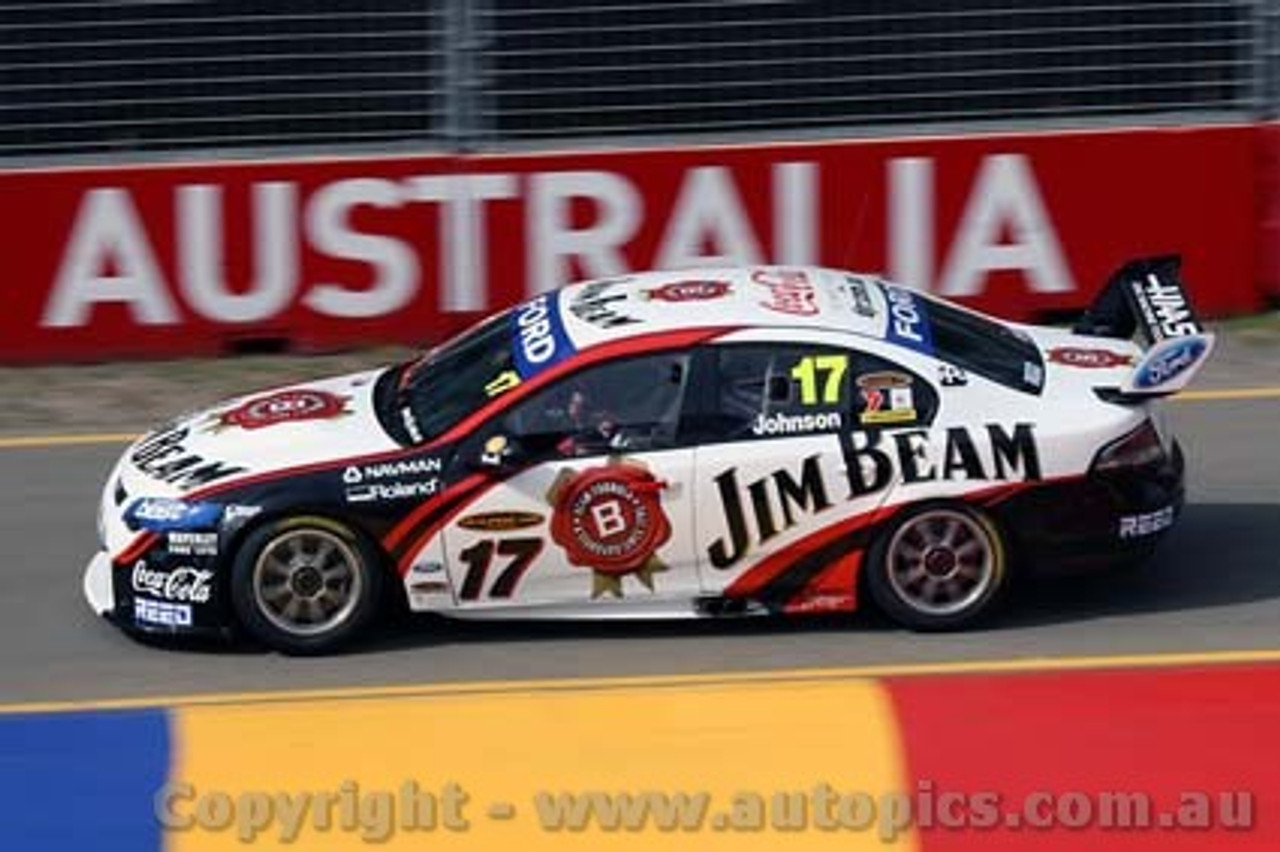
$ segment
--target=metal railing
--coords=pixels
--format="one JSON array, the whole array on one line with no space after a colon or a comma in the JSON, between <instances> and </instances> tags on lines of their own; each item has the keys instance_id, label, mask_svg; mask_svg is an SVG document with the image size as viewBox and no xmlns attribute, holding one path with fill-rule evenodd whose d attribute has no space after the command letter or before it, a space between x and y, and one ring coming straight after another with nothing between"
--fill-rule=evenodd
<instances>
[{"instance_id":1,"label":"metal railing","mask_svg":"<svg viewBox=\"0 0 1280 852\"><path fill-rule=\"evenodd\" d=\"M1270 0L769 0L279 0L264 4L244 0L35 0L0 4L0 158L38 160L73 154L235 152L309 148L412 146L416 150L466 150L733 134L869 133L963 124L1271 116L1280 102L1280 4Z\"/></svg>"}]
</instances>

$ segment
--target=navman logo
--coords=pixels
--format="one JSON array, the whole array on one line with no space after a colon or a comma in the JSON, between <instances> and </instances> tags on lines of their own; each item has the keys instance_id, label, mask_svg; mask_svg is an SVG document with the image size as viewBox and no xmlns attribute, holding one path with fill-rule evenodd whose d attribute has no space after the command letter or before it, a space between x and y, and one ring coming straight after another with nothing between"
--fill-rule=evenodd
<instances>
[{"instance_id":1,"label":"navman logo","mask_svg":"<svg viewBox=\"0 0 1280 852\"><path fill-rule=\"evenodd\" d=\"M364 465L360 466L352 465L343 470L342 478L345 485L355 485L366 481L434 475L439 474L442 469L441 459L434 457L427 457Z\"/></svg>"}]
</instances>

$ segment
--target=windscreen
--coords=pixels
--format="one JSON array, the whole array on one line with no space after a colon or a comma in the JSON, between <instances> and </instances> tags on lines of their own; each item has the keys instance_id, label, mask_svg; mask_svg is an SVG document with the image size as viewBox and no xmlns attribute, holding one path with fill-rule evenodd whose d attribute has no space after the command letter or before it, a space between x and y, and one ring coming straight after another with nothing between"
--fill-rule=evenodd
<instances>
[{"instance_id":1,"label":"windscreen","mask_svg":"<svg viewBox=\"0 0 1280 852\"><path fill-rule=\"evenodd\" d=\"M405 368L400 384L401 401L410 414L412 438L416 441L431 441L491 400L519 384L508 314L504 313L486 321L439 347Z\"/></svg>"}]
</instances>

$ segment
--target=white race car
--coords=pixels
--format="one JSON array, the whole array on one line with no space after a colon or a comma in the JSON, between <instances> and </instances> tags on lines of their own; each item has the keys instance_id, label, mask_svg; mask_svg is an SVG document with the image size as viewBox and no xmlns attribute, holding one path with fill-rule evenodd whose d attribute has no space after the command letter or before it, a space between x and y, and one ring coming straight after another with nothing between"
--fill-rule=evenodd
<instances>
[{"instance_id":1,"label":"white race car","mask_svg":"<svg viewBox=\"0 0 1280 852\"><path fill-rule=\"evenodd\" d=\"M1133 261L1118 272L1074 331L1006 323L870 276L818 268L762 267L640 274L576 284L517 305L407 364L245 396L177 421L131 445L109 476L100 507L102 549L90 562L84 588L94 609L128 630L164 634L240 630L286 653L319 653L338 648L375 617L391 593L413 609L470 618L635 618L852 611L869 598L893 619L915 629L967 626L993 609L1013 572L1140 560L1174 522L1183 501L1183 460L1155 401L1184 387L1213 349L1179 283L1176 257Z\"/></svg>"}]
</instances>

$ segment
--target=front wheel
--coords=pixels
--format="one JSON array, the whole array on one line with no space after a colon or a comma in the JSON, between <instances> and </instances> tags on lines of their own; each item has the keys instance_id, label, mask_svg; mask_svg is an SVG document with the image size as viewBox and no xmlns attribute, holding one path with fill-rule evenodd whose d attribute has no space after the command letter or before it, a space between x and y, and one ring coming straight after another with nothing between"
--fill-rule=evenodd
<instances>
[{"instance_id":1,"label":"front wheel","mask_svg":"<svg viewBox=\"0 0 1280 852\"><path fill-rule=\"evenodd\" d=\"M890 618L904 626L918 630L944 630L965 627L989 614L999 601L1008 583L1007 551L996 525L985 514L962 504L933 504L908 511L879 537L868 553L867 586L872 598Z\"/></svg>"},{"instance_id":2,"label":"front wheel","mask_svg":"<svg viewBox=\"0 0 1280 852\"><path fill-rule=\"evenodd\" d=\"M327 518L299 517L271 522L252 532L244 542L234 562L231 579L231 600L240 622L252 636L280 652L296 655L324 654L338 649L369 623L377 608L381 593L381 571L374 552L355 532Z\"/></svg>"}]
</instances>

